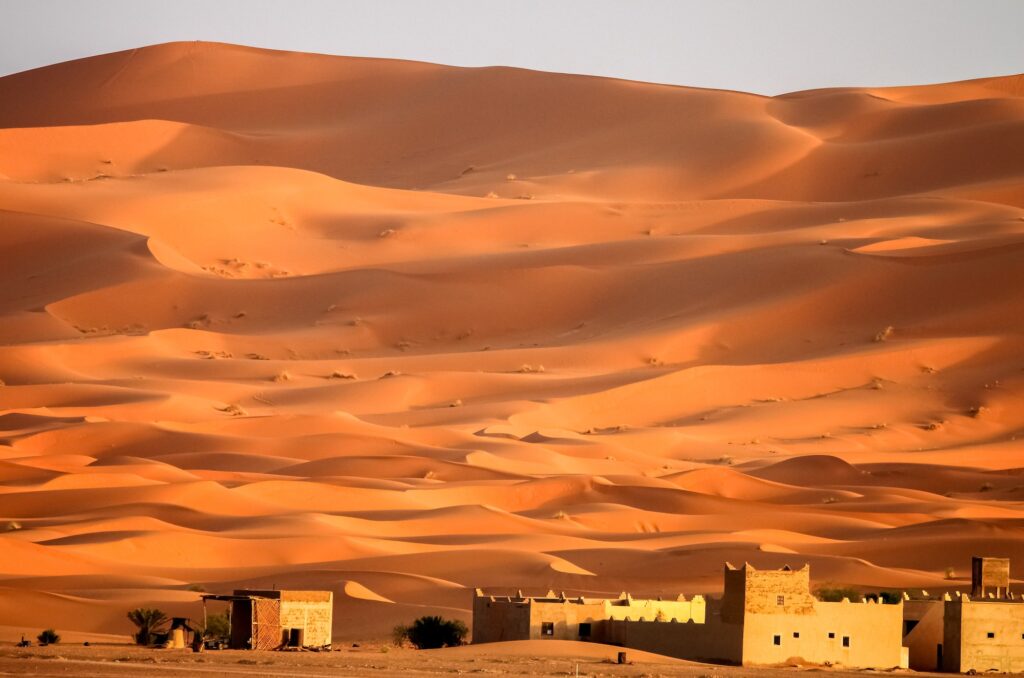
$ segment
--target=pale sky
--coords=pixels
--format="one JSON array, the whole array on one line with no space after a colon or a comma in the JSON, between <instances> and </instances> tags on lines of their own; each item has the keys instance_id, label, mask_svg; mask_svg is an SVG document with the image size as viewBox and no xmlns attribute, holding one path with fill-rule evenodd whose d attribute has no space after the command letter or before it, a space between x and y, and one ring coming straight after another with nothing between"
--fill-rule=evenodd
<instances>
[{"instance_id":1,"label":"pale sky","mask_svg":"<svg viewBox=\"0 0 1024 678\"><path fill-rule=\"evenodd\" d=\"M771 94L819 87L918 84L1024 72L1024 0L246 0L0 0L0 75L91 55L175 40L207 40L331 54L399 58L466 66L502 65Z\"/></svg>"}]
</instances>

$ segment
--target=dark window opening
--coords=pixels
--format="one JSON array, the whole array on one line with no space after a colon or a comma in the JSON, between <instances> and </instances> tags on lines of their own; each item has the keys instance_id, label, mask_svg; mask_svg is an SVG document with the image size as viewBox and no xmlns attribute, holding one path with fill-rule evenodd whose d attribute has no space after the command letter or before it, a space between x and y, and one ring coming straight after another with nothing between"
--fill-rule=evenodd
<instances>
[{"instance_id":1,"label":"dark window opening","mask_svg":"<svg viewBox=\"0 0 1024 678\"><path fill-rule=\"evenodd\" d=\"M995 638L995 633L993 632L987 632L987 638L991 639Z\"/></svg>"},{"instance_id":2,"label":"dark window opening","mask_svg":"<svg viewBox=\"0 0 1024 678\"><path fill-rule=\"evenodd\" d=\"M835 638L835 632L829 632L828 634L828 638L833 639Z\"/></svg>"},{"instance_id":3,"label":"dark window opening","mask_svg":"<svg viewBox=\"0 0 1024 678\"><path fill-rule=\"evenodd\" d=\"M773 638L773 644L777 646L781 646L781 636L779 635L774 635Z\"/></svg>"},{"instance_id":4,"label":"dark window opening","mask_svg":"<svg viewBox=\"0 0 1024 678\"><path fill-rule=\"evenodd\" d=\"M779 606L783 606L785 602L785 597L781 595L777 596L777 605Z\"/></svg>"},{"instance_id":5,"label":"dark window opening","mask_svg":"<svg viewBox=\"0 0 1024 678\"><path fill-rule=\"evenodd\" d=\"M544 636L554 636L554 622L542 622L541 627L541 634Z\"/></svg>"},{"instance_id":6,"label":"dark window opening","mask_svg":"<svg viewBox=\"0 0 1024 678\"><path fill-rule=\"evenodd\" d=\"M793 632L793 637L798 639L800 637L800 633L798 632Z\"/></svg>"},{"instance_id":7,"label":"dark window opening","mask_svg":"<svg viewBox=\"0 0 1024 678\"><path fill-rule=\"evenodd\" d=\"M910 632L916 627L920 620L904 620L904 636L909 635Z\"/></svg>"},{"instance_id":8,"label":"dark window opening","mask_svg":"<svg viewBox=\"0 0 1024 678\"><path fill-rule=\"evenodd\" d=\"M845 635L842 639L842 643L843 647L850 647L850 637Z\"/></svg>"},{"instance_id":9,"label":"dark window opening","mask_svg":"<svg viewBox=\"0 0 1024 678\"><path fill-rule=\"evenodd\" d=\"M578 633L579 637L584 638L589 638L591 635L591 623L580 623Z\"/></svg>"}]
</instances>

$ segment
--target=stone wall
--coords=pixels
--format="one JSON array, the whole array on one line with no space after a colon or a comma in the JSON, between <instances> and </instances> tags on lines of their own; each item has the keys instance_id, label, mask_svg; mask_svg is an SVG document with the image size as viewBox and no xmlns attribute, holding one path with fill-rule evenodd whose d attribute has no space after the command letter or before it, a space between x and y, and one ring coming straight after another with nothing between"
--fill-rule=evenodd
<instances>
[{"instance_id":1,"label":"stone wall","mask_svg":"<svg viewBox=\"0 0 1024 678\"><path fill-rule=\"evenodd\" d=\"M333 593L328 591L282 591L280 599L280 625L282 635L292 628L302 630L301 644L310 647L320 647L332 644Z\"/></svg>"},{"instance_id":2,"label":"stone wall","mask_svg":"<svg viewBox=\"0 0 1024 678\"><path fill-rule=\"evenodd\" d=\"M993 670L1005 672L1024 672L1024 603L992 600L974 601L967 596L945 602L943 654L943 667L945 671L965 672L973 669L978 672Z\"/></svg>"},{"instance_id":3,"label":"stone wall","mask_svg":"<svg viewBox=\"0 0 1024 678\"><path fill-rule=\"evenodd\" d=\"M722 614L727 623L741 623L744 613L766 613L813 614L814 598L810 591L810 571L807 565L800 569L759 570L748 564L738 569L727 564L724 573L724 588Z\"/></svg>"}]
</instances>

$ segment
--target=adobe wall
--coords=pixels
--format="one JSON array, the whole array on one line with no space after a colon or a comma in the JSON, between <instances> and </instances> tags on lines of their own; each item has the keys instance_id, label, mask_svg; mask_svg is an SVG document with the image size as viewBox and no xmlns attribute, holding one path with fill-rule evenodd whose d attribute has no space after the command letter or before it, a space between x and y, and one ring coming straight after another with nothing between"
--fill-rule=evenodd
<instances>
[{"instance_id":1,"label":"adobe wall","mask_svg":"<svg viewBox=\"0 0 1024 678\"><path fill-rule=\"evenodd\" d=\"M1024 672L1024 604L1017 602L985 601L972 601L966 595L958 599L945 602L944 670L958 672L973 670L980 672L992 670L1007 672Z\"/></svg>"},{"instance_id":2,"label":"adobe wall","mask_svg":"<svg viewBox=\"0 0 1024 678\"><path fill-rule=\"evenodd\" d=\"M885 669L906 665L902 646L903 604L887 605L873 602L855 603L846 601L838 603L814 601L810 614L801 609L795 612L775 611L767 613L748 612L745 619L743 643L743 666L783 663L795 658L814 664L829 663L853 667ZM844 638L848 639L848 646L844 645Z\"/></svg>"},{"instance_id":3,"label":"adobe wall","mask_svg":"<svg viewBox=\"0 0 1024 678\"><path fill-rule=\"evenodd\" d=\"M617 599L545 598L526 598L494 597L478 595L474 597L473 622L473 643L510 640L545 639L605 641L606 628L601 622L612 619L675 620L680 623L692 620L703 623L705 612L705 601L700 595L691 600L683 599L664 601L625 597ZM590 635L581 635L580 624L590 624ZM545 624L551 624L551 634L543 633Z\"/></svg>"},{"instance_id":4,"label":"adobe wall","mask_svg":"<svg viewBox=\"0 0 1024 678\"><path fill-rule=\"evenodd\" d=\"M705 623L661 621L612 620L605 623L607 643L684 659L729 664L740 664L742 659L743 625L722 622L719 612L713 603L705 615Z\"/></svg>"},{"instance_id":5,"label":"adobe wall","mask_svg":"<svg viewBox=\"0 0 1024 678\"><path fill-rule=\"evenodd\" d=\"M691 621L702 624L705 620L706 606L704 596L696 595L690 601L681 597L676 600L664 600L621 598L616 600L604 600L604 618L620 620L625 619L651 621L668 621L675 620L680 623Z\"/></svg>"},{"instance_id":6,"label":"adobe wall","mask_svg":"<svg viewBox=\"0 0 1024 678\"><path fill-rule=\"evenodd\" d=\"M282 629L294 628L303 629L302 645L312 647L320 647L332 644L333 593L329 592L310 592L282 591L280 602L280 625Z\"/></svg>"},{"instance_id":7,"label":"adobe wall","mask_svg":"<svg viewBox=\"0 0 1024 678\"><path fill-rule=\"evenodd\" d=\"M596 640L603 629L599 627L599 623L607 619L604 601L597 601L581 603L567 601L558 601L552 602L533 600L530 606L529 639L581 640L579 623L591 623L591 636L583 639ZM553 635L546 635L542 633L544 623L553 623Z\"/></svg>"},{"instance_id":8,"label":"adobe wall","mask_svg":"<svg viewBox=\"0 0 1024 678\"><path fill-rule=\"evenodd\" d=\"M728 623L741 623L744 613L754 613L783 612L791 614L812 614L815 600L810 591L810 574L809 565L797 570L759 570L748 564L738 569L727 564L724 574L724 589L722 601L722 618Z\"/></svg>"},{"instance_id":9,"label":"adobe wall","mask_svg":"<svg viewBox=\"0 0 1024 678\"><path fill-rule=\"evenodd\" d=\"M511 601L507 599L494 599L490 597L477 595L474 599L472 626L472 643L498 642L512 640L525 640L530 638L530 606L528 600Z\"/></svg>"}]
</instances>

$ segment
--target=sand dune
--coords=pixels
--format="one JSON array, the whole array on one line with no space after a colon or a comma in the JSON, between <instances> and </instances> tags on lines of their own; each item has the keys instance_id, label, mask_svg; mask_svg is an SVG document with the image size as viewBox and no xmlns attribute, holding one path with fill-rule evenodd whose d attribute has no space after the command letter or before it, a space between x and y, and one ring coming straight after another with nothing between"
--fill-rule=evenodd
<instances>
[{"instance_id":1,"label":"sand dune","mask_svg":"<svg viewBox=\"0 0 1024 678\"><path fill-rule=\"evenodd\" d=\"M919 87L817 90L773 97L498 68L481 69L279 52L208 43L174 43L85 59L0 77L0 493L0 637L55 625L78 637L129 633L124 610L139 604L196 616L198 589L268 586L332 589L347 613L335 616L338 639L385 638L393 625L430 611L467 619L473 587L601 594L715 592L723 560L770 566L811 562L816 580L870 587L963 587L968 556L981 552L1024 560L1024 153L1024 80L1021 76Z\"/></svg>"}]
</instances>

